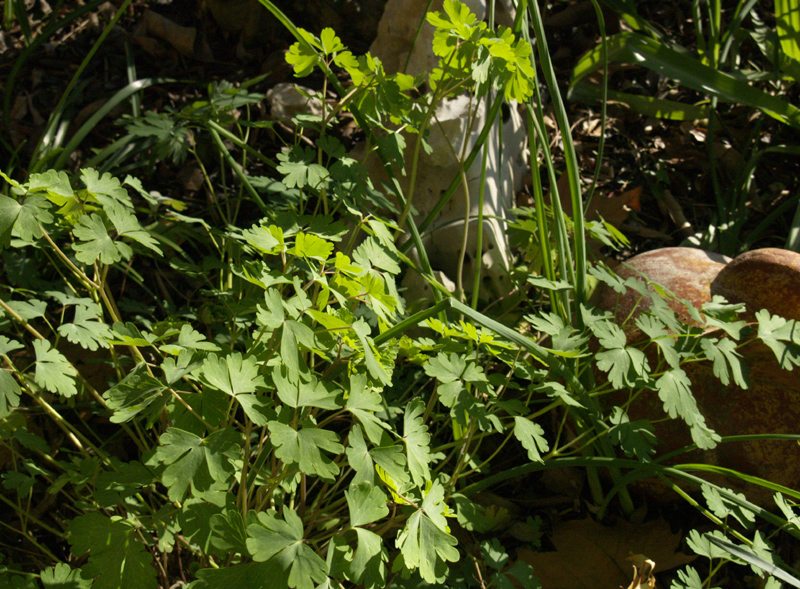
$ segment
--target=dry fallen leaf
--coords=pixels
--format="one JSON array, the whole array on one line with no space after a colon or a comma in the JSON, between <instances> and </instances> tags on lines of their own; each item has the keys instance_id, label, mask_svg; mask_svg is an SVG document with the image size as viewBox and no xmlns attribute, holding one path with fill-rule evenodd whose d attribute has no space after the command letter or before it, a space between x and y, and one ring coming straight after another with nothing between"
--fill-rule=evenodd
<instances>
[{"instance_id":1,"label":"dry fallen leaf","mask_svg":"<svg viewBox=\"0 0 800 589\"><path fill-rule=\"evenodd\" d=\"M663 518L638 525L621 521L612 526L604 526L589 518L585 519L562 522L553 531L551 540L556 548L555 552L535 552L525 549L518 550L517 557L532 566L536 575L546 589L616 589L629 585L631 565L627 558L632 554L645 554L658 564L653 572L670 569L690 562L694 557L676 552L681 536L670 531L669 525Z\"/></svg>"}]
</instances>

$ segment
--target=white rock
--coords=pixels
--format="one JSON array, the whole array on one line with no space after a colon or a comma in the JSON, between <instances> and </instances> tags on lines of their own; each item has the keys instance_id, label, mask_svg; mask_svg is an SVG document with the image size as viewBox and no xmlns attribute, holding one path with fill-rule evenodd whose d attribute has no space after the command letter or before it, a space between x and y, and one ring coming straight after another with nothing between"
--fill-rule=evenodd
<instances>
[{"instance_id":1,"label":"white rock","mask_svg":"<svg viewBox=\"0 0 800 589\"><path fill-rule=\"evenodd\" d=\"M482 295L496 297L508 293L509 283L507 277L510 261L505 224L526 170L527 135L523 118L511 104L502 119L498 120L487 142L488 160L485 182L483 247L479 257L483 266ZM469 153L486 120L485 104L481 102L476 105L466 95L446 101L438 108L428 140L432 148L430 156L423 154L418 169L413 205L418 212L417 221L421 221L433 208L459 171L458 157ZM453 283L457 280L465 217L469 210L467 253L462 271L464 290L470 290L476 254L481 162L480 156L466 172L469 205L462 184L423 238L433 270L443 271ZM378 35L369 52L381 59L387 72L399 71L407 65L405 72L415 75L431 71L438 63L432 51L433 27L425 21L415 42L414 37L424 16L428 0L389 0L378 28ZM411 276L404 284L408 300L429 296L429 292L413 290L428 284ZM513 10L507 1L498 2L498 20L513 21ZM467 0L466 4L482 20L486 13L485 0ZM373 181L383 176L375 157L366 161ZM410 164L416 137L407 137L406 163ZM409 176L398 178L407 195ZM431 10L442 10L442 0L434 0ZM498 137L502 126L502 140Z\"/></svg>"},{"instance_id":2,"label":"white rock","mask_svg":"<svg viewBox=\"0 0 800 589\"><path fill-rule=\"evenodd\" d=\"M309 114L319 116L323 115L322 102L314 96L315 92L308 88L291 83L281 83L276 85L266 93L266 98L270 106L270 115L273 120L288 120L299 114ZM312 95L311 99L305 95Z\"/></svg>"}]
</instances>

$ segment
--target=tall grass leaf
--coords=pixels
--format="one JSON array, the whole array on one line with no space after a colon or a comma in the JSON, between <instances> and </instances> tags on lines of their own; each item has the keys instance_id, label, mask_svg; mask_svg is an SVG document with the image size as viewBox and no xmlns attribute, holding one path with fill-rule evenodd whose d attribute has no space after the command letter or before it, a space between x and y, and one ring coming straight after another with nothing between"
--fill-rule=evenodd
<instances>
[{"instance_id":1,"label":"tall grass leaf","mask_svg":"<svg viewBox=\"0 0 800 589\"><path fill-rule=\"evenodd\" d=\"M614 36L608 40L608 62L613 63L626 63L639 65L657 73L686 87L730 103L747 105L758 109L788 125L800 128L800 109L787 102L751 86L745 82L703 64L688 53L673 49L657 41L638 34L625 31ZM581 58L574 69L570 86L574 87L578 82L589 74L599 69L602 63L600 47L595 47Z\"/></svg>"},{"instance_id":2,"label":"tall grass leaf","mask_svg":"<svg viewBox=\"0 0 800 589\"><path fill-rule=\"evenodd\" d=\"M624 104L633 110L643 115L670 120L696 120L708 117L709 111L707 106L690 105L675 101L616 91L608 89L608 101ZM602 90L600 86L580 81L569 91L569 100L588 101L602 101Z\"/></svg>"},{"instance_id":3,"label":"tall grass leaf","mask_svg":"<svg viewBox=\"0 0 800 589\"><path fill-rule=\"evenodd\" d=\"M775 14L777 34L784 54L794 60L800 61L800 0L775 0Z\"/></svg>"}]
</instances>

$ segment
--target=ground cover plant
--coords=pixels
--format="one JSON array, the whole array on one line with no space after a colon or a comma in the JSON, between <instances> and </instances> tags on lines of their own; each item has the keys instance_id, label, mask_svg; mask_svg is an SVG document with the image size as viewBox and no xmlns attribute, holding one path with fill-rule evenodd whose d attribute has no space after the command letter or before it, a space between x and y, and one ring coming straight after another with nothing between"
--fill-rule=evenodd
<instances>
[{"instance_id":1,"label":"ground cover plant","mask_svg":"<svg viewBox=\"0 0 800 589\"><path fill-rule=\"evenodd\" d=\"M350 51L334 29L306 32L270 2L262 2L294 38L285 58L296 76L318 76L321 115L297 115L289 132L275 131L281 147L265 154L250 146L251 133L278 126L256 115L264 96L249 84L214 83L181 108L144 112L135 104L113 149L99 145L86 165L67 166L99 117L73 143L57 140L60 113L52 119L23 174L18 159L4 171L0 210L3 281L0 293L0 440L4 449L2 587L298 587L542 587L536 565L518 557L520 547L540 547L545 522L530 517L523 538L507 534L509 510L486 496L537 472L581 469L588 483L585 498L600 520L612 511L629 517L637 506L627 486L638 478L659 476L717 528L687 532L686 546L703 559L672 574L672 587L713 587L725 561L751 567L763 586L798 585L798 575L773 547L785 537L800 538L795 490L756 480L776 493L775 506L763 506L701 476L707 471L743 478L710 465L664 465L648 420L631 421L626 410L642 396L658 397L666 416L683 421L699 449L725 442L705 424L682 366L708 360L720 382L748 386L740 350L755 338L767 343L786 370L800 364L796 323L761 311L750 325L740 318L744 308L716 299L702 309L686 308L696 324L683 324L666 304L676 296L619 278L589 255L586 239L625 243L613 225L584 219L580 163L537 4L521 4L513 29L481 22L460 2L449 0L428 14L440 67L423 79L385 72L376 59ZM518 101L528 112L532 161L545 172L533 175L530 206L519 211L515 238L528 245L513 273L516 306L498 313L474 291L458 297L438 288L426 309L411 314L397 280L414 271L435 282L420 236L426 227L412 215L414 194L401 191L396 175L413 173L439 102L462 91L487 103L490 123L508 100ZM652 300L651 310L635 319L649 339L632 346L613 317L590 306L589 290L596 280ZM147 167L191 160L199 167L212 196L201 208L148 186ZM349 150L339 124L349 116L386 167L389 183L375 186ZM133 80L112 98L108 110L145 87L168 82ZM551 152L548 124L559 129L564 156ZM611 405L606 399L619 390L629 392L628 401ZM418 146L409 160L402 158L404 142ZM558 179L556 165L565 167L568 187ZM567 217L560 205L569 200L576 214ZM483 156L480 143L467 159ZM419 264L406 254L413 244Z\"/></svg>"}]
</instances>

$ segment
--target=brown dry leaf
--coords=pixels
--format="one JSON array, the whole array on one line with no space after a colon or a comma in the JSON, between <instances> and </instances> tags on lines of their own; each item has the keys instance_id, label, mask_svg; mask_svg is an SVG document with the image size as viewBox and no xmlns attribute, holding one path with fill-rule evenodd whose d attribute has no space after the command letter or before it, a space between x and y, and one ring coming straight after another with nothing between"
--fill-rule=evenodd
<instances>
[{"instance_id":1,"label":"brown dry leaf","mask_svg":"<svg viewBox=\"0 0 800 589\"><path fill-rule=\"evenodd\" d=\"M645 554L658 564L654 571L667 570L690 562L694 557L676 552L681 536L670 531L669 525L663 518L638 525L621 521L610 527L603 526L590 518L582 520L565 521L554 529L551 539L556 548L555 552L538 553L524 549L517 550L518 558L532 566L535 574L546 589L618 589L629 585L631 564L627 559L632 554Z\"/></svg>"},{"instance_id":2,"label":"brown dry leaf","mask_svg":"<svg viewBox=\"0 0 800 589\"><path fill-rule=\"evenodd\" d=\"M586 212L585 218L590 221L601 217L610 224L618 228L625 222L631 211L638 211L641 207L640 200L643 187L636 187L618 194L606 195L596 192ZM567 215L572 216L572 205L567 174L563 173L557 182L557 186L562 208Z\"/></svg>"}]
</instances>

